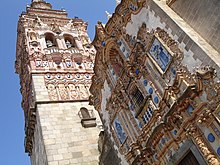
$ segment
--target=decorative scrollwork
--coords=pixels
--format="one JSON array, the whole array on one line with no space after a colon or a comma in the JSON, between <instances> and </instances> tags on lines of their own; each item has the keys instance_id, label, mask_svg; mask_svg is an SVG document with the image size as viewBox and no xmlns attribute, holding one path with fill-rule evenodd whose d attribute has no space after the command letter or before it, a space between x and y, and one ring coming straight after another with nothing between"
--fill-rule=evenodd
<instances>
[{"instance_id":1,"label":"decorative scrollwork","mask_svg":"<svg viewBox=\"0 0 220 165\"><path fill-rule=\"evenodd\" d=\"M210 150L205 142L201 132L200 129L193 125L191 125L187 128L186 132L188 133L185 135L189 136L194 139L195 142L198 146L200 150L205 157L206 159L210 164L211 165L219 165L219 162L215 155Z\"/></svg>"}]
</instances>

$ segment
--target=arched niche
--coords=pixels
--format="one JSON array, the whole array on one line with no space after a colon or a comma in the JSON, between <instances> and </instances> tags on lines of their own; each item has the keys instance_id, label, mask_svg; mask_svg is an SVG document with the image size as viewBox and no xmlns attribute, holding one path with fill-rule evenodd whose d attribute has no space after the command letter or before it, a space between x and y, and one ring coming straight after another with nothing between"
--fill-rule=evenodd
<instances>
[{"instance_id":1,"label":"arched niche","mask_svg":"<svg viewBox=\"0 0 220 165\"><path fill-rule=\"evenodd\" d=\"M65 43L67 49L72 48L76 48L77 47L74 39L73 36L72 36L68 34L64 34L64 36L63 34Z\"/></svg>"},{"instance_id":2,"label":"arched niche","mask_svg":"<svg viewBox=\"0 0 220 165\"><path fill-rule=\"evenodd\" d=\"M73 58L73 62L74 61L80 69L81 68L83 67L83 60L82 56L77 56Z\"/></svg>"},{"instance_id":3,"label":"arched niche","mask_svg":"<svg viewBox=\"0 0 220 165\"><path fill-rule=\"evenodd\" d=\"M87 119L92 117L91 116L87 108L83 107L79 109L81 110L80 111L83 119Z\"/></svg>"},{"instance_id":4,"label":"arched niche","mask_svg":"<svg viewBox=\"0 0 220 165\"><path fill-rule=\"evenodd\" d=\"M96 125L96 119L94 115L92 110L89 111L87 108L83 107L81 107L79 113L80 119L81 117L81 122L82 126L86 128L91 127L95 127Z\"/></svg>"},{"instance_id":5,"label":"arched niche","mask_svg":"<svg viewBox=\"0 0 220 165\"><path fill-rule=\"evenodd\" d=\"M28 32L28 34L30 41L37 41L37 36L35 32Z\"/></svg>"},{"instance_id":6,"label":"arched niche","mask_svg":"<svg viewBox=\"0 0 220 165\"><path fill-rule=\"evenodd\" d=\"M57 47L57 44L54 34L50 33L45 33L45 40L47 48L53 47Z\"/></svg>"},{"instance_id":7,"label":"arched niche","mask_svg":"<svg viewBox=\"0 0 220 165\"><path fill-rule=\"evenodd\" d=\"M111 67L109 68L112 68L114 72L117 76L121 76L120 75L123 69L123 58L121 56L117 47L114 43L110 43L110 44L105 47L107 47L105 51L105 57L103 57L103 59L105 62L106 63Z\"/></svg>"}]
</instances>

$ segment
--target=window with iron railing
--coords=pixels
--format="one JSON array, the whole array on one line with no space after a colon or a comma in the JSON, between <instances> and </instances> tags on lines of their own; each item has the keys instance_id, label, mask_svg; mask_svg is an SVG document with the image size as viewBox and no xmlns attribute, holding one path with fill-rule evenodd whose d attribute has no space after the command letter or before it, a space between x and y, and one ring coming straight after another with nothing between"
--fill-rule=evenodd
<instances>
[{"instance_id":1,"label":"window with iron railing","mask_svg":"<svg viewBox=\"0 0 220 165\"><path fill-rule=\"evenodd\" d=\"M140 107L142 104L144 100L144 97L140 90L136 87L132 94L133 99L135 106L136 107Z\"/></svg>"}]
</instances>

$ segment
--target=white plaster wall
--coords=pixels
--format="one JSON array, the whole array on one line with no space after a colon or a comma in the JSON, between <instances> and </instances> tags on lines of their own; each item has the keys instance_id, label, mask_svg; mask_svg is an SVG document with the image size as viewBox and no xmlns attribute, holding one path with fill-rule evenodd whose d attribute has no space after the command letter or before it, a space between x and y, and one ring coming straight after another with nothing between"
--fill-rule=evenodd
<instances>
[{"instance_id":1,"label":"white plaster wall","mask_svg":"<svg viewBox=\"0 0 220 165\"><path fill-rule=\"evenodd\" d=\"M109 134L111 133L110 130L109 126L110 124L110 117L107 111L106 112L106 107L107 101L111 95L110 87L109 86L106 80L104 83L104 88L102 90L102 96L101 107L101 111L103 112L101 112L103 116L103 118L105 121L105 123L104 124L107 129Z\"/></svg>"},{"instance_id":2,"label":"white plaster wall","mask_svg":"<svg viewBox=\"0 0 220 165\"><path fill-rule=\"evenodd\" d=\"M105 124L105 128L107 128L108 134L112 135L110 129L110 117L108 113L108 111L106 111L106 107L107 99L109 99L111 95L111 91L109 86L106 80L105 80L104 84L104 88L102 90L102 97L101 108L102 112L101 113L103 114L103 118L105 121L104 126ZM118 148L115 144L114 147L115 151L116 150L118 155L117 155L121 160L122 165L126 165L128 164L124 157L125 156L122 156L118 150ZM110 140L114 142L114 140L112 136L111 135L111 139Z\"/></svg>"},{"instance_id":3,"label":"white plaster wall","mask_svg":"<svg viewBox=\"0 0 220 165\"><path fill-rule=\"evenodd\" d=\"M217 154L217 150L220 146L220 141L218 136L213 132L211 132L209 128L201 126L200 128L201 128L207 141L213 149L215 153L216 154ZM209 142L208 139L208 134L211 133L214 135L215 139L215 141L213 142Z\"/></svg>"}]
</instances>

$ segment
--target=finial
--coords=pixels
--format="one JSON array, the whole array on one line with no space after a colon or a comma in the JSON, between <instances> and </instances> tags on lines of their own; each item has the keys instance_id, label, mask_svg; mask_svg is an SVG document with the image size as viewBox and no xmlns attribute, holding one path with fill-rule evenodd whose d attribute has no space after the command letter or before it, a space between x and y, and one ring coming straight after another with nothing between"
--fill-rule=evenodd
<instances>
[{"instance_id":1,"label":"finial","mask_svg":"<svg viewBox=\"0 0 220 165\"><path fill-rule=\"evenodd\" d=\"M44 2L44 0L32 0L32 4L34 2Z\"/></svg>"},{"instance_id":2,"label":"finial","mask_svg":"<svg viewBox=\"0 0 220 165\"><path fill-rule=\"evenodd\" d=\"M116 0L116 5L119 5L121 2L121 0Z\"/></svg>"},{"instance_id":3,"label":"finial","mask_svg":"<svg viewBox=\"0 0 220 165\"><path fill-rule=\"evenodd\" d=\"M110 19L112 17L112 13L111 15L108 11L105 11L106 14L108 19Z\"/></svg>"},{"instance_id":4,"label":"finial","mask_svg":"<svg viewBox=\"0 0 220 165\"><path fill-rule=\"evenodd\" d=\"M44 0L31 0L32 4L31 2L31 7L36 8L48 9L52 9L52 5L49 3L48 3Z\"/></svg>"}]
</instances>

